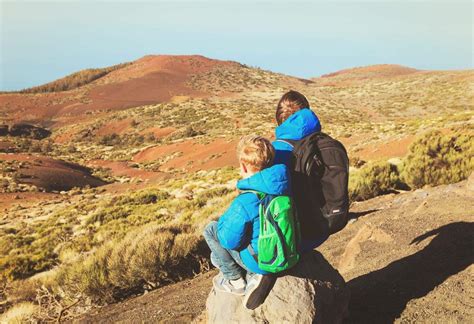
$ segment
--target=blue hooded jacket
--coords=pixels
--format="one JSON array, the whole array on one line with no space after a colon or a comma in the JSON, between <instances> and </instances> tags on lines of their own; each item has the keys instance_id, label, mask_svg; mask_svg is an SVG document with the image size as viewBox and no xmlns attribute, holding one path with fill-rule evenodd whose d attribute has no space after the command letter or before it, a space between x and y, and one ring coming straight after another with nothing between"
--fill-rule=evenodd
<instances>
[{"instance_id":1,"label":"blue hooded jacket","mask_svg":"<svg viewBox=\"0 0 474 324\"><path fill-rule=\"evenodd\" d=\"M240 250L240 256L245 266L254 273L266 274L266 272L258 268L258 264L251 255L247 248L250 243L258 255L258 239L260 226L259 217L259 200L256 194L252 192L244 192L235 198L225 213L219 218L217 228L217 235L221 246L227 249ZM268 168L264 169L248 178L238 181L237 188L242 191L249 190L275 195L290 195L290 178L288 168L282 164L276 164Z\"/></svg>"},{"instance_id":2,"label":"blue hooded jacket","mask_svg":"<svg viewBox=\"0 0 474 324\"><path fill-rule=\"evenodd\" d=\"M278 141L279 140L300 140L309 135L315 132L321 131L321 125L319 120L315 113L307 107L298 111L293 114L285 121L281 125L276 128L275 132L277 140L272 143L276 152L275 159L275 163L281 163L287 165L289 164L292 150L292 146L284 142Z\"/></svg>"}]
</instances>

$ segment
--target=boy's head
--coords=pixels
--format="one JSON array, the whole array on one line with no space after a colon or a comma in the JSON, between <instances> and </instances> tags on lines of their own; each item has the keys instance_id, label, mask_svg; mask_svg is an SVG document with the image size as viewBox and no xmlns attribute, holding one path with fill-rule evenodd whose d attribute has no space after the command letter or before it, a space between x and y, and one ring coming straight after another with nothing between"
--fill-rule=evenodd
<instances>
[{"instance_id":1,"label":"boy's head","mask_svg":"<svg viewBox=\"0 0 474 324\"><path fill-rule=\"evenodd\" d=\"M263 137L255 135L249 135L241 138L237 150L238 157L241 170L241 175L245 178L266 168L272 165L275 155L275 151L270 141Z\"/></svg>"},{"instance_id":2,"label":"boy's head","mask_svg":"<svg viewBox=\"0 0 474 324\"><path fill-rule=\"evenodd\" d=\"M298 111L304 108L310 108L309 102L304 95L296 91L291 90L283 95L277 105L276 116L276 120L278 125L280 125L293 114Z\"/></svg>"}]
</instances>

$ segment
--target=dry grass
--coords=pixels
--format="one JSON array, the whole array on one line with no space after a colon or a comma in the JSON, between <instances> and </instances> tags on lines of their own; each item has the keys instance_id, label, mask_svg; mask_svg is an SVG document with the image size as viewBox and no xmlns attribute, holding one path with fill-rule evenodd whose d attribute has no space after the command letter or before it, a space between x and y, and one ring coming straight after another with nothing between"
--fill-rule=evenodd
<instances>
[{"instance_id":1,"label":"dry grass","mask_svg":"<svg viewBox=\"0 0 474 324\"><path fill-rule=\"evenodd\" d=\"M58 276L58 285L70 293L84 295L99 303L115 301L135 292L141 292L168 283L175 282L198 273L206 263L205 259L207 252L203 241L199 234L195 233L192 227L184 225L147 225L128 234L124 239L111 242L103 246L82 261L63 267Z\"/></svg>"},{"instance_id":2,"label":"dry grass","mask_svg":"<svg viewBox=\"0 0 474 324\"><path fill-rule=\"evenodd\" d=\"M139 293L192 276L207 268L208 250L201 236L203 225L221 214L235 194L231 187L238 173L231 168L206 172L202 171L164 182L158 188L150 188L118 195L110 195L98 189L81 190L72 195L64 196L64 200L25 209L12 210L6 215L10 221L6 225L0 225L1 238L0 261L2 267L0 274L8 285L5 296L9 306L24 301L42 302L40 317L45 318L68 318L89 308L93 305L116 301L135 293ZM31 277L36 272L53 269Z\"/></svg>"},{"instance_id":3,"label":"dry grass","mask_svg":"<svg viewBox=\"0 0 474 324\"><path fill-rule=\"evenodd\" d=\"M0 323L16 324L29 323L37 323L37 315L39 310L39 306L29 302L23 302L18 304L17 304L6 311L4 314L0 315Z\"/></svg>"}]
</instances>

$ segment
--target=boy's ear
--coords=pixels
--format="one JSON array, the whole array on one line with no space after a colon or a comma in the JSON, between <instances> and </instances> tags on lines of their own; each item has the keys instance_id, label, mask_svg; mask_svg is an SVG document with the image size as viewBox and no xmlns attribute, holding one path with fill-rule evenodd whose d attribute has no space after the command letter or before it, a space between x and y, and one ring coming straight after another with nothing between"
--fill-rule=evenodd
<instances>
[{"instance_id":1,"label":"boy's ear","mask_svg":"<svg viewBox=\"0 0 474 324\"><path fill-rule=\"evenodd\" d=\"M245 173L249 173L248 172L247 166L243 163L241 163L242 168Z\"/></svg>"}]
</instances>

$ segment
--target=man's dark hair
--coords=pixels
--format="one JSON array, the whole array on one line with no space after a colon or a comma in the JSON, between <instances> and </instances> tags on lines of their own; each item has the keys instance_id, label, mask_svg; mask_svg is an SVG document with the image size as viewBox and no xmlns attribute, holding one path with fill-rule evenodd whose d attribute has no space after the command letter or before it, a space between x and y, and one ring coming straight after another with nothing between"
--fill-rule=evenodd
<instances>
[{"instance_id":1,"label":"man's dark hair","mask_svg":"<svg viewBox=\"0 0 474 324\"><path fill-rule=\"evenodd\" d=\"M284 94L279 101L277 106L276 113L276 120L279 126L280 125L293 114L298 111L304 108L310 108L309 102L304 95L296 91L292 90Z\"/></svg>"}]
</instances>

